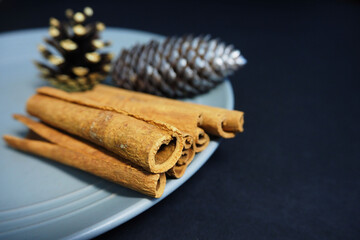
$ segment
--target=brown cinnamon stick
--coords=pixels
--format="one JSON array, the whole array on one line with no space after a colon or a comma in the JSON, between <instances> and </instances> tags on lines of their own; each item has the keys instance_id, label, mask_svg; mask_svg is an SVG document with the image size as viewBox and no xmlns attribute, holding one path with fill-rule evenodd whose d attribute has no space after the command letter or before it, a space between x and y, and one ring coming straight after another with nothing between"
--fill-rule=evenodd
<instances>
[{"instance_id":1,"label":"brown cinnamon stick","mask_svg":"<svg viewBox=\"0 0 360 240\"><path fill-rule=\"evenodd\" d=\"M182 153L182 155L175 165L166 172L167 175L173 178L179 178L183 176L188 165L191 163L195 156L195 146L193 138L189 135L185 135L184 138L184 145Z\"/></svg>"},{"instance_id":2,"label":"brown cinnamon stick","mask_svg":"<svg viewBox=\"0 0 360 240\"><path fill-rule=\"evenodd\" d=\"M100 108L96 103L89 101L75 101L67 99L68 93L59 91L61 96L46 96L42 94L37 94L30 98L27 103L27 110L29 114L37 117L48 124L88 140L107 149L153 173L160 173L168 170L175 165L181 156L183 147L183 138L181 132L172 126L164 123L147 120L138 116L128 114L124 111L116 111L112 108Z\"/></svg>"},{"instance_id":3,"label":"brown cinnamon stick","mask_svg":"<svg viewBox=\"0 0 360 240\"><path fill-rule=\"evenodd\" d=\"M166 104L158 104L151 102L138 101L137 99L129 99L112 94L106 94L98 93L95 91L88 91L86 92L80 92L68 94L67 98L77 102L91 101L100 106L105 106L110 107L118 111L125 111L129 113L142 116L148 119L161 121L173 126L180 130L185 136L191 136L194 140L194 147L196 152L199 152L206 148L209 142L209 138L205 132L199 129L198 125L202 123L202 119L201 115L190 112L183 111L179 111L178 107L173 107ZM54 96L55 95L59 97L62 95L61 91L53 88L46 87L38 88L38 92L42 94Z\"/></svg>"},{"instance_id":4,"label":"brown cinnamon stick","mask_svg":"<svg viewBox=\"0 0 360 240\"><path fill-rule=\"evenodd\" d=\"M176 112L163 114L164 112L162 108L153 108L153 106L146 104L131 104L127 105L125 104L117 105L113 102L109 102L105 95L100 98L89 98L79 95L66 93L60 90L47 87L37 89L39 93L80 104L90 106L94 106L100 109L110 109L117 112L123 113L125 110L127 114L130 114L155 121L159 120L180 130L183 137L183 146L182 155L178 161L183 163L174 164L175 170L167 172L170 177L180 178L184 174L186 166L193 160L195 153L204 149L209 144L209 137L202 131L200 134L197 125L198 119L192 118L193 115L187 114L179 114ZM205 139L200 142L195 144L194 137L197 141L199 137Z\"/></svg>"},{"instance_id":5,"label":"brown cinnamon stick","mask_svg":"<svg viewBox=\"0 0 360 240\"><path fill-rule=\"evenodd\" d=\"M14 118L25 124L30 129L41 137L36 140L26 139L22 139L7 135L3 136L5 140L11 147L37 155L80 169L121 185L152 197L160 197L164 190L166 182L166 178L164 173L160 174L155 174L149 173L134 165L122 158L117 157L112 153L83 140L77 139L69 135L60 132L44 124L32 120L24 116L14 114ZM41 139L45 139L50 142L41 141Z\"/></svg>"},{"instance_id":6,"label":"brown cinnamon stick","mask_svg":"<svg viewBox=\"0 0 360 240\"><path fill-rule=\"evenodd\" d=\"M91 91L75 94L78 95L87 96L100 99L102 96L106 96L109 102L114 101L118 102L121 101L126 102L149 103L157 107L162 106L166 106L166 111L176 111L180 113L184 113L193 114L196 119L200 117L204 118L199 123L199 127L203 128L207 133L226 138L230 138L234 137L236 133L243 131L244 117L244 113L240 111L232 110L191 103L160 97L148 94L137 92L127 90L99 84Z\"/></svg>"},{"instance_id":7,"label":"brown cinnamon stick","mask_svg":"<svg viewBox=\"0 0 360 240\"><path fill-rule=\"evenodd\" d=\"M202 128L197 127L196 132L196 148L196 152L200 152L204 150L208 145L210 141L210 138L205 132Z\"/></svg>"}]
</instances>

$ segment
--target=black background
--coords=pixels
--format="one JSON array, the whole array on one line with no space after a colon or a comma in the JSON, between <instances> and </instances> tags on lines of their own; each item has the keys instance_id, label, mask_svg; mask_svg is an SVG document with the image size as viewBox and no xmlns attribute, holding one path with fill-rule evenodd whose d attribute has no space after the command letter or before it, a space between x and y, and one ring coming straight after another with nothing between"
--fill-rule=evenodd
<instances>
[{"instance_id":1,"label":"black background","mask_svg":"<svg viewBox=\"0 0 360 240\"><path fill-rule=\"evenodd\" d=\"M104 0L95 2L63 1L57 3L49 1L33 1L1 0L0 5L0 32L28 28L47 27L49 16L62 18L64 10L70 7L78 11L88 4L95 10L94 18L112 26L143 30L167 36L188 33L200 34L209 33L237 46L248 61L247 66L231 77L236 99L235 108L246 112L245 132L232 139L223 141L219 148L204 166L186 183L160 203L126 223L102 235L97 239L360 239L360 130L359 126L360 106L360 3L355 1L315 2L269 2L254 1L233 3L229 1L209 1L195 3L191 1L110 1Z\"/></svg>"}]
</instances>

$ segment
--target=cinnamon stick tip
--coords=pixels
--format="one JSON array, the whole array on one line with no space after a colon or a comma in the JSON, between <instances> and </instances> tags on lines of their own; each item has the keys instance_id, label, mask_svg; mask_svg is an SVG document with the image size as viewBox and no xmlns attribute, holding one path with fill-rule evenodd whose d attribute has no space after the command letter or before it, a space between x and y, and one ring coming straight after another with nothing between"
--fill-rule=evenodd
<instances>
[{"instance_id":1,"label":"cinnamon stick tip","mask_svg":"<svg viewBox=\"0 0 360 240\"><path fill-rule=\"evenodd\" d=\"M20 120L26 118L27 117L21 114L13 114L12 117L17 120L20 121L22 121Z\"/></svg>"},{"instance_id":2,"label":"cinnamon stick tip","mask_svg":"<svg viewBox=\"0 0 360 240\"><path fill-rule=\"evenodd\" d=\"M20 138L18 138L14 136L5 134L4 136L3 134L3 140L10 146L12 146L14 142L15 141L19 139Z\"/></svg>"},{"instance_id":3,"label":"cinnamon stick tip","mask_svg":"<svg viewBox=\"0 0 360 240\"><path fill-rule=\"evenodd\" d=\"M177 178L175 179L181 178L184 174L187 168L188 164L184 165L179 165L181 166L175 165L173 168L166 172L167 175L172 178Z\"/></svg>"},{"instance_id":4,"label":"cinnamon stick tip","mask_svg":"<svg viewBox=\"0 0 360 240\"><path fill-rule=\"evenodd\" d=\"M156 173L160 173L165 172L173 166L174 166L178 159L181 155L181 152L182 146L178 146L180 145L179 139L177 137L173 137L167 138L165 137L153 145L155 146L150 150L149 155L149 165L148 167L150 172Z\"/></svg>"},{"instance_id":5,"label":"cinnamon stick tip","mask_svg":"<svg viewBox=\"0 0 360 240\"><path fill-rule=\"evenodd\" d=\"M239 132L243 132L244 130L244 126L243 128L244 122L244 114L242 114L239 120Z\"/></svg>"},{"instance_id":6,"label":"cinnamon stick tip","mask_svg":"<svg viewBox=\"0 0 360 240\"><path fill-rule=\"evenodd\" d=\"M160 175L159 173L159 177L156 187L155 196L153 197L157 198L160 198L162 195L164 191L166 183L166 177L165 173L161 173Z\"/></svg>"}]
</instances>

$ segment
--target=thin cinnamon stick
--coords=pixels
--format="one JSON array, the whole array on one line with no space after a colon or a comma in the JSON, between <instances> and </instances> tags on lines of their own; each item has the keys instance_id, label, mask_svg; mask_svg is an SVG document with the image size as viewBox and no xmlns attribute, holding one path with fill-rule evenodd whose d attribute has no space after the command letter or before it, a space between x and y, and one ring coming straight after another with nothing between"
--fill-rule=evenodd
<instances>
[{"instance_id":1,"label":"thin cinnamon stick","mask_svg":"<svg viewBox=\"0 0 360 240\"><path fill-rule=\"evenodd\" d=\"M94 93L73 93L84 98L88 98L101 104L114 107L116 109L122 109L128 112L136 114L140 114L145 117L149 119L158 120L165 122L179 129L185 135L191 136L194 140L195 147L194 145L195 152L200 152L206 148L210 140L209 136L205 133L206 132L197 126L202 123L203 119L202 119L201 115L190 113L183 111L179 111L178 107L169 107L168 104L155 104L151 102L143 102L124 100L119 100L112 95L101 95Z\"/></svg>"},{"instance_id":2,"label":"thin cinnamon stick","mask_svg":"<svg viewBox=\"0 0 360 240\"><path fill-rule=\"evenodd\" d=\"M183 176L188 165L191 163L195 156L195 146L193 138L189 135L185 135L184 138L184 147L182 151L182 155L175 165L166 172L167 175L173 178L179 178Z\"/></svg>"},{"instance_id":3,"label":"thin cinnamon stick","mask_svg":"<svg viewBox=\"0 0 360 240\"><path fill-rule=\"evenodd\" d=\"M203 128L208 133L225 138L233 138L237 132L243 132L244 117L244 113L240 111L232 110L191 103L160 97L148 94L137 92L127 90L99 84L91 91L83 93L75 93L78 95L85 95L94 97L105 96L108 98L111 96L118 101L124 101L128 102L135 101L139 103L150 103L157 106L165 106L168 110L172 109L182 113L191 113L198 117L203 116L203 121L199 123L199 127Z\"/></svg>"},{"instance_id":4,"label":"thin cinnamon stick","mask_svg":"<svg viewBox=\"0 0 360 240\"><path fill-rule=\"evenodd\" d=\"M210 141L210 139L209 137L202 128L197 127L196 132L196 148L196 152L200 152L204 150L208 145Z\"/></svg>"},{"instance_id":5,"label":"thin cinnamon stick","mask_svg":"<svg viewBox=\"0 0 360 240\"><path fill-rule=\"evenodd\" d=\"M158 104L151 102L138 101L137 99L132 99L126 98L112 94L106 94L98 93L95 91L89 91L85 92L80 92L68 94L67 99L72 99L72 101L81 102L92 101L99 107L103 108L105 106L110 107L118 111L125 111L132 114L140 115L149 119L164 122L175 127L181 131L184 136L191 136L194 140L194 148L196 152L199 152L206 148L210 140L205 132L199 129L198 125L202 123L202 118L200 114L195 114L191 112L179 111L178 107L169 106L168 104ZM39 93L47 95L61 97L61 91L53 88L43 87L38 89ZM201 137L201 142L198 142Z\"/></svg>"},{"instance_id":6,"label":"thin cinnamon stick","mask_svg":"<svg viewBox=\"0 0 360 240\"><path fill-rule=\"evenodd\" d=\"M48 140L49 142L38 140L22 139L7 135L4 136L4 139L11 147L37 155L80 169L121 185L152 197L160 197L164 190L166 182L166 178L164 173L160 174L155 174L149 173L133 165L126 160L115 156L114 154L85 141L74 138L45 125L20 115L13 116L23 123L42 138Z\"/></svg>"}]
</instances>

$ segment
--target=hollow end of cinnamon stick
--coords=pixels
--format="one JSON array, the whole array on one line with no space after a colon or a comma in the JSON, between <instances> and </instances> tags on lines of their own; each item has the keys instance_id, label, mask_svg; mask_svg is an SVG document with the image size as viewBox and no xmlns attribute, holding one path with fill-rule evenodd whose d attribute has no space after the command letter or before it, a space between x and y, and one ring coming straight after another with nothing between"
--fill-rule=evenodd
<instances>
[{"instance_id":1,"label":"hollow end of cinnamon stick","mask_svg":"<svg viewBox=\"0 0 360 240\"><path fill-rule=\"evenodd\" d=\"M183 134L184 142L184 149L188 149L192 148L192 146L194 143L194 139L188 134Z\"/></svg>"},{"instance_id":2,"label":"hollow end of cinnamon stick","mask_svg":"<svg viewBox=\"0 0 360 240\"><path fill-rule=\"evenodd\" d=\"M157 182L155 193L154 198L160 198L162 195L164 191L166 184L166 177L165 173L161 173L160 175L159 173L159 178Z\"/></svg>"},{"instance_id":3,"label":"hollow end of cinnamon stick","mask_svg":"<svg viewBox=\"0 0 360 240\"><path fill-rule=\"evenodd\" d=\"M166 172L167 175L172 178L181 178L184 174L188 166L192 161L194 159L195 153L194 148L193 151L189 152L190 151L185 151L182 156L176 164L175 166L174 166Z\"/></svg>"},{"instance_id":4,"label":"hollow end of cinnamon stick","mask_svg":"<svg viewBox=\"0 0 360 240\"><path fill-rule=\"evenodd\" d=\"M187 165L176 165L165 173L171 178L180 178L184 175L187 168Z\"/></svg>"},{"instance_id":5,"label":"hollow end of cinnamon stick","mask_svg":"<svg viewBox=\"0 0 360 240\"><path fill-rule=\"evenodd\" d=\"M182 156L179 160L175 166L174 166L166 172L167 175L172 178L181 178L184 174L189 164L191 163L195 156L195 150L193 147L192 149L188 149L185 151L183 151L183 155Z\"/></svg>"},{"instance_id":6,"label":"hollow end of cinnamon stick","mask_svg":"<svg viewBox=\"0 0 360 240\"><path fill-rule=\"evenodd\" d=\"M235 132L233 133L239 132L243 132L244 130L243 126L244 124L244 113L242 112L236 112L234 111L232 116L231 117L227 116L227 117L222 123L222 127L223 131L228 132Z\"/></svg>"},{"instance_id":7,"label":"hollow end of cinnamon stick","mask_svg":"<svg viewBox=\"0 0 360 240\"><path fill-rule=\"evenodd\" d=\"M154 144L153 148L149 153L149 168L150 172L157 173L165 172L166 171L172 167L176 162L178 160L179 156L175 156L177 151L175 149L179 148L177 141L175 137L173 137L170 141L166 139L165 139Z\"/></svg>"},{"instance_id":8,"label":"hollow end of cinnamon stick","mask_svg":"<svg viewBox=\"0 0 360 240\"><path fill-rule=\"evenodd\" d=\"M179 159L175 165L165 173L172 178L179 178L183 176L187 167L188 164L194 159L195 155L195 143L193 137L188 134L184 134L183 138L184 140L184 145L181 157Z\"/></svg>"},{"instance_id":9,"label":"hollow end of cinnamon stick","mask_svg":"<svg viewBox=\"0 0 360 240\"><path fill-rule=\"evenodd\" d=\"M243 130L242 126L244 121L242 112L231 111L230 113L222 112L220 112L216 114L203 114L203 122L199 127L203 129L208 133L212 135L221 137L226 138L234 138L236 134L237 133L241 131L239 130Z\"/></svg>"},{"instance_id":10,"label":"hollow end of cinnamon stick","mask_svg":"<svg viewBox=\"0 0 360 240\"><path fill-rule=\"evenodd\" d=\"M200 152L204 150L205 150L208 145L210 141L210 137L206 134L204 130L198 127L196 131L195 148L196 153Z\"/></svg>"}]
</instances>

